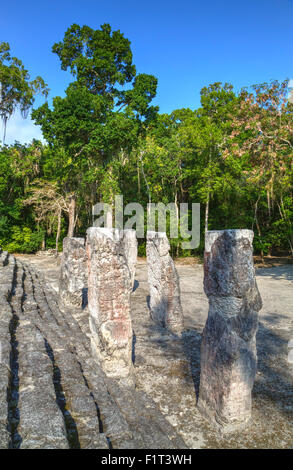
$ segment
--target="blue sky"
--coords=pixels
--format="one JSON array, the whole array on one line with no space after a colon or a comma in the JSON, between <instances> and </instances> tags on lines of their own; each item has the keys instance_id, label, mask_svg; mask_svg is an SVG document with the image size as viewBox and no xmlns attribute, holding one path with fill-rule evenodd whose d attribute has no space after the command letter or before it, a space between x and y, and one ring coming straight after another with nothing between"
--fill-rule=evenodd
<instances>
[{"instance_id":1,"label":"blue sky","mask_svg":"<svg viewBox=\"0 0 293 470\"><path fill-rule=\"evenodd\" d=\"M63 94L70 80L70 74L61 70L58 57L51 52L52 45L63 38L64 32L72 23L85 24L97 29L104 22L110 23L113 29L120 29L131 42L137 71L156 75L159 81L158 92L154 104L159 105L161 113L184 107L196 108L199 104L200 88L216 81L231 82L238 91L241 87L274 79L293 78L292 30L293 0L248 0L240 2L233 1L151 0L106 0L15 0L2 3L0 21L0 41L9 42L13 54L22 60L32 77L40 74L50 86L50 97ZM6 143L17 141L24 142L40 137L40 131L28 118L25 122L17 113L8 123Z\"/></svg>"}]
</instances>

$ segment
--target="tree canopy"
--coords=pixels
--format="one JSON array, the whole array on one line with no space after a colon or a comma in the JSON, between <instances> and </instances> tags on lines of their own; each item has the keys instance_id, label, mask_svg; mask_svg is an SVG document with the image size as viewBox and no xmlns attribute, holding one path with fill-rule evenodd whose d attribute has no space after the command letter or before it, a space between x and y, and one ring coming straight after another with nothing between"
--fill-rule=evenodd
<instances>
[{"instance_id":1,"label":"tree canopy","mask_svg":"<svg viewBox=\"0 0 293 470\"><path fill-rule=\"evenodd\" d=\"M48 89L43 79L39 76L32 80L30 80L29 72L26 70L21 60L11 56L9 43L5 42L0 42L0 118L4 125L4 135L3 139L5 142L5 133L7 121L18 107L25 118L33 104L36 94L40 93L47 97L48 93Z\"/></svg>"},{"instance_id":2,"label":"tree canopy","mask_svg":"<svg viewBox=\"0 0 293 470\"><path fill-rule=\"evenodd\" d=\"M203 88L200 93L201 101L199 109L176 109L169 114L162 114L152 103L157 91L157 80L155 76L137 72L133 60L130 41L119 31L112 31L110 25L104 24L98 30L74 24L65 32L63 40L53 45L53 51L60 59L61 69L71 71L72 79L63 97L55 96L50 107L47 102L32 111L32 119L41 127L46 143L35 141L26 145L16 144L0 148L0 245L12 251L34 251L42 247L60 248L64 235L83 234L92 222L91 207L100 200L113 204L115 194L123 194L125 202L140 202L145 208L148 202L174 203L178 209L180 202L201 202L201 233L208 229L250 228L255 231L254 249L261 254L277 252L293 252L293 104L288 95L288 81L263 83L236 92L231 84L215 82ZM40 77L31 82L21 62L10 56L8 44L2 43L0 50L0 71L2 100L0 104L1 117L6 120L17 106L25 113L32 104L36 92L47 93L47 89ZM189 255L203 252L203 242L196 251L182 250L179 238L170 241L173 255ZM140 241L139 254L145 254L144 242Z\"/></svg>"}]
</instances>

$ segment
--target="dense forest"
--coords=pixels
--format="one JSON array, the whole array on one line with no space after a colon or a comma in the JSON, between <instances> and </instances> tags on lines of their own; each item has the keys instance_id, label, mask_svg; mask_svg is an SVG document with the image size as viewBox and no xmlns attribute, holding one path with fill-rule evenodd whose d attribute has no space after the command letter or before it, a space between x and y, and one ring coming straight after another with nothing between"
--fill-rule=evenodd
<instances>
[{"instance_id":1,"label":"dense forest","mask_svg":"<svg viewBox=\"0 0 293 470\"><path fill-rule=\"evenodd\" d=\"M145 208L148 202L201 203L201 234L207 229L250 228L255 231L254 250L262 254L284 252L293 254L293 105L288 98L288 80L281 83L277 81L251 86L236 93L231 84L214 83L201 90L201 105L196 111L188 108L175 110L170 114L160 114L158 107L151 105L157 90L156 76L136 72L129 40L119 31L112 31L110 25L104 23L98 31L86 26L72 25L66 32L62 41L53 45L52 51L59 56L62 70L69 70L73 78L63 97L55 96L51 107L47 102L32 111L32 119L40 126L46 143L35 140L25 145L17 143L9 146L3 143L0 149L0 246L11 252L34 252L40 249L53 248L61 249L63 236L84 235L88 226L92 225L92 206L99 201L113 203L115 194L123 194L125 203L140 202ZM31 80L28 72L20 60L12 56L8 43L0 43L0 116L5 127L16 108L26 116L31 109L37 94L48 95L48 87L41 77ZM178 239L171 239L173 256L185 256L203 253L203 237L198 250L182 250ZM146 245L140 239L139 254L144 255Z\"/></svg>"}]
</instances>

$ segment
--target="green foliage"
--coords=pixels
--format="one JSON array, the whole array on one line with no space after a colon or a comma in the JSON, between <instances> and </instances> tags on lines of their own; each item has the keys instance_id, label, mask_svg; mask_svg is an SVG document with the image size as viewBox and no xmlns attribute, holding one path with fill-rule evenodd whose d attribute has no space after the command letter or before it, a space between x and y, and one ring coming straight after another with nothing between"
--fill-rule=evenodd
<instances>
[{"instance_id":1,"label":"green foliage","mask_svg":"<svg viewBox=\"0 0 293 470\"><path fill-rule=\"evenodd\" d=\"M0 119L3 121L5 130L7 121L18 106L23 116L26 117L29 110L33 104L35 95L40 93L47 97L48 93L48 89L47 86L42 78L38 76L34 80L30 80L29 74L20 60L11 56L9 43L1 42L0 45ZM4 141L5 139L5 132L4 134Z\"/></svg>"},{"instance_id":2,"label":"green foliage","mask_svg":"<svg viewBox=\"0 0 293 470\"><path fill-rule=\"evenodd\" d=\"M45 166L57 180L64 195L73 195L77 202L77 209L81 215L77 222L77 229L90 222L90 207L102 197L112 203L116 192L120 193L119 182L121 155L129 154L137 144L138 138L145 130L148 123L155 119L157 108L149 105L156 94L157 80L154 76L145 74L136 75L136 69L132 61L132 54L129 40L119 31L112 31L110 25L104 24L97 31L85 26L72 25L66 32L63 40L53 46L53 52L59 56L62 70L69 68L75 80L68 87L64 98L54 97L52 110L47 103L32 112L32 118L41 126L44 136L49 144L51 157L55 160Z\"/></svg>"},{"instance_id":3,"label":"green foliage","mask_svg":"<svg viewBox=\"0 0 293 470\"><path fill-rule=\"evenodd\" d=\"M141 257L145 257L146 255L146 242L144 241L138 243L138 256Z\"/></svg>"},{"instance_id":4,"label":"green foliage","mask_svg":"<svg viewBox=\"0 0 293 470\"><path fill-rule=\"evenodd\" d=\"M201 202L201 243L197 250L182 250L180 238L170 240L172 256L202 255L205 229L250 228L255 232L254 246L257 252L264 254L280 251L293 251L293 104L287 100L287 81L260 84L236 93L230 84L215 83L201 89L201 107L194 111L188 108L175 110L170 114L158 114L158 108L151 105L157 89L157 80L153 75L137 74L133 60L130 42L120 31L112 31L110 25L104 24L98 30L74 24L65 33L63 40L53 46L53 52L58 55L63 70L69 69L73 78L63 97L54 97L52 107L47 103L32 111L32 118L41 128L47 144L34 141L28 145L16 144L0 148L0 244L12 251L34 251L46 243L47 247L61 247L62 238L74 227L76 233L83 235L92 221L91 208L98 200L113 204L115 194L123 194L125 203L138 201L146 209L148 202L174 203L178 208L180 203ZM19 60L10 56L9 45L3 42L0 46L0 78L2 98L0 106L0 117L9 116L17 106L25 113L31 105L37 92L47 93L43 80L29 81L29 75ZM139 255L145 256L145 240L139 240Z\"/></svg>"},{"instance_id":5,"label":"green foliage","mask_svg":"<svg viewBox=\"0 0 293 470\"><path fill-rule=\"evenodd\" d=\"M115 84L123 85L134 78L136 71L135 67L132 63L132 54L129 40L127 40L119 30L112 33L111 28L109 24L103 24L100 30L94 30L87 26L81 27L74 23L65 33L63 42L55 43L51 50L59 56L61 63L61 67L64 71L69 67L72 73L80 83L95 94L103 94L105 93L114 94L118 92L115 88Z\"/></svg>"},{"instance_id":6,"label":"green foliage","mask_svg":"<svg viewBox=\"0 0 293 470\"><path fill-rule=\"evenodd\" d=\"M36 251L40 248L44 233L41 231L38 232L34 231L34 232L28 227L13 226L11 232L10 242L6 244L3 244L3 248L8 251L14 253L18 252L27 253L32 253Z\"/></svg>"}]
</instances>

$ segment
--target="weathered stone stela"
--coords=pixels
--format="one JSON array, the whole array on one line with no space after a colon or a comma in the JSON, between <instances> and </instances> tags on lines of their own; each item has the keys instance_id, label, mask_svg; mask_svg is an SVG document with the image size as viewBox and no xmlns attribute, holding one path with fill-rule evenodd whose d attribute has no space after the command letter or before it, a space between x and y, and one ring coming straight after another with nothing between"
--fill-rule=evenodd
<instances>
[{"instance_id":1,"label":"weathered stone stela","mask_svg":"<svg viewBox=\"0 0 293 470\"><path fill-rule=\"evenodd\" d=\"M87 269L85 245L85 238L67 237L63 241L63 251L61 260L61 264L59 286L59 296L63 302L79 306L81 306L87 289Z\"/></svg>"},{"instance_id":2,"label":"weathered stone stela","mask_svg":"<svg viewBox=\"0 0 293 470\"><path fill-rule=\"evenodd\" d=\"M147 234L147 250L148 278L150 293L150 309L152 319L158 324L176 333L180 333L183 328L183 314L180 299L180 291L179 278L173 260L169 254L170 246L166 233L149 231Z\"/></svg>"},{"instance_id":3,"label":"weathered stone stela","mask_svg":"<svg viewBox=\"0 0 293 470\"><path fill-rule=\"evenodd\" d=\"M198 407L202 413L217 423L224 432L244 427L248 422L251 416L251 393L256 373L257 361L256 342L255 338L258 325L258 312L261 308L262 304L255 278L252 251L253 232L248 230L207 231L205 242L204 281L204 289L209 301L209 309L208 318L203 332L201 350L201 364L200 387Z\"/></svg>"},{"instance_id":4,"label":"weathered stone stela","mask_svg":"<svg viewBox=\"0 0 293 470\"><path fill-rule=\"evenodd\" d=\"M132 289L134 268L137 250L132 234L115 229L90 227L87 231L87 238L86 247L88 259L88 302L90 314L90 323L92 347L94 355L100 360L106 374L123 380L131 377L132 363L132 329L130 313L130 296Z\"/></svg>"},{"instance_id":5,"label":"weathered stone stela","mask_svg":"<svg viewBox=\"0 0 293 470\"><path fill-rule=\"evenodd\" d=\"M135 270L137 259L137 241L136 234L135 230L129 229L125 229L127 230L123 230L122 242L124 247L124 252L126 259L128 267L131 280L131 284L130 286L131 290L133 289L135 274Z\"/></svg>"}]
</instances>

